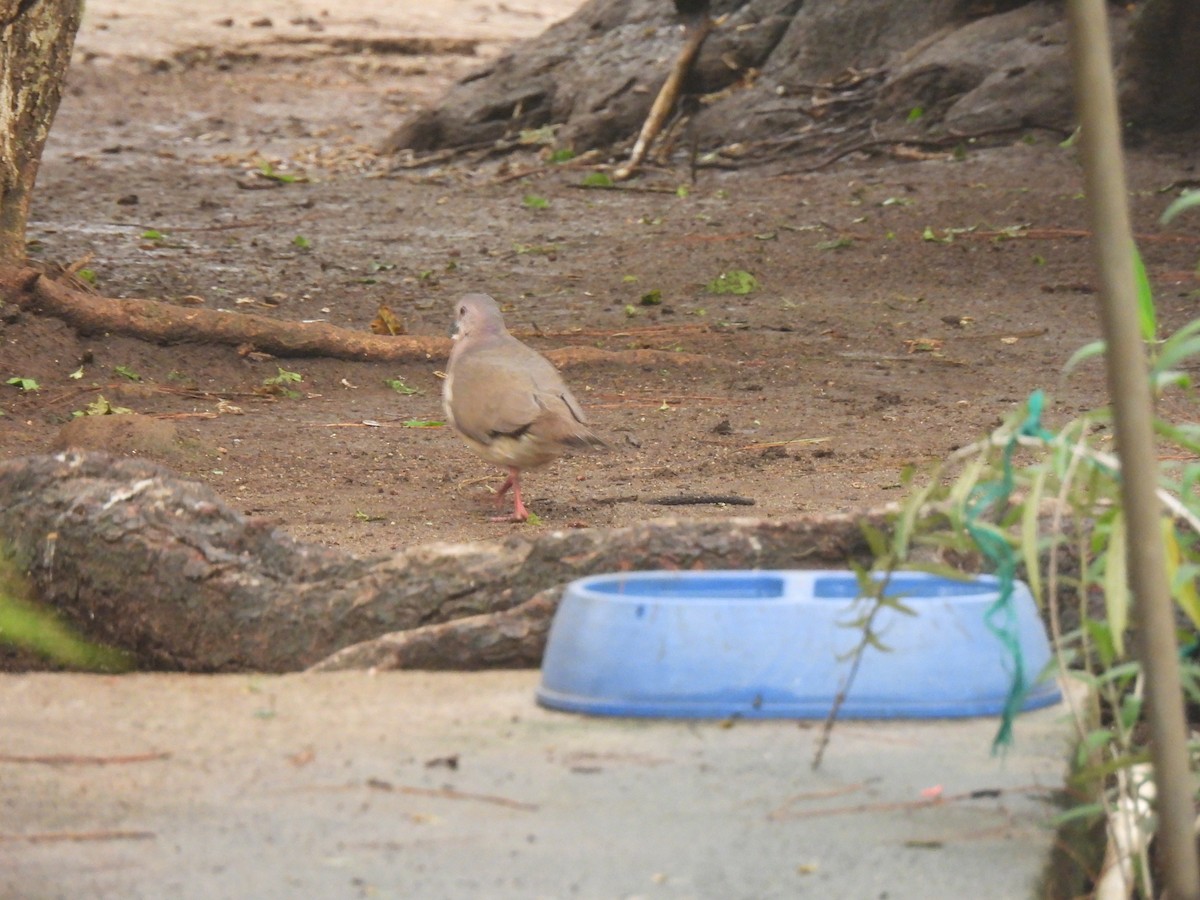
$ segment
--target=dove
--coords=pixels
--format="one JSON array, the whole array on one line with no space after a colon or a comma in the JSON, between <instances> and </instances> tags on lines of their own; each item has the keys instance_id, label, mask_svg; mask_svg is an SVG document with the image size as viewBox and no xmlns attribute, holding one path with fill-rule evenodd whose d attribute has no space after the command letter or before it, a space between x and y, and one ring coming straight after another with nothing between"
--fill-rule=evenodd
<instances>
[{"instance_id":1,"label":"dove","mask_svg":"<svg viewBox=\"0 0 1200 900\"><path fill-rule=\"evenodd\" d=\"M512 515L493 517L493 521L523 522L530 516L521 496L521 472L547 464L572 448L602 447L606 444L588 428L581 406L551 363L543 356L514 337L507 331L497 302L487 294L467 294L457 301L455 330L443 390L443 404L449 423L468 445L482 459L506 468L509 474L496 495L498 506L511 487L514 504Z\"/></svg>"}]
</instances>

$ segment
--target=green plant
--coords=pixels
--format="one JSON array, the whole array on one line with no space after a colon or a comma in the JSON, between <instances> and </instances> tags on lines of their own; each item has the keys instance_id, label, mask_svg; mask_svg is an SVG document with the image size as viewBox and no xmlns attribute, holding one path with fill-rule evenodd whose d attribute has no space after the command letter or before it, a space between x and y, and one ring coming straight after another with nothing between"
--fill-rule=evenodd
<instances>
[{"instance_id":1,"label":"green plant","mask_svg":"<svg viewBox=\"0 0 1200 900\"><path fill-rule=\"evenodd\" d=\"M50 611L39 606L32 600L32 590L9 552L0 546L0 643L29 650L45 658L70 668L111 672L127 671L133 662L126 653L91 643L81 638Z\"/></svg>"},{"instance_id":2,"label":"green plant","mask_svg":"<svg viewBox=\"0 0 1200 900\"><path fill-rule=\"evenodd\" d=\"M731 270L720 274L706 286L707 291L714 294L724 294L745 295L752 292L758 288L758 281L752 274L744 270Z\"/></svg>"},{"instance_id":3,"label":"green plant","mask_svg":"<svg viewBox=\"0 0 1200 900\"><path fill-rule=\"evenodd\" d=\"M1142 719L1141 666L1133 654L1129 634L1133 601L1126 582L1125 557L1129 540L1122 500L1120 462L1106 447L1113 426L1110 408L1091 410L1049 432L1042 423L1044 397L1036 391L1023 408L1016 410L992 436L957 451L918 482L912 470L903 474L908 493L886 539L871 537L879 571L901 566L937 571L945 561L975 560L1001 575L1024 576L1049 622L1060 677L1083 686L1066 692L1078 738L1071 773L1072 788L1086 799L1064 814L1066 819L1111 818L1117 809L1147 808L1139 793L1146 778L1140 767L1149 759L1148 732ZM1154 425L1161 444L1160 525L1167 549L1168 576L1176 609L1185 688L1190 703L1200 704L1200 667L1196 663L1200 631L1200 423L1171 421L1159 415ZM1161 341L1148 277L1136 260L1141 334L1150 348L1151 382L1158 394L1192 389L1185 365L1200 354L1200 320L1192 321ZM1068 370L1104 352L1103 342L1092 342L1070 358ZM1147 861L1142 858L1142 897L1153 897ZM864 629L864 650L871 646L868 619L855 623ZM1151 830L1148 813L1130 827ZM1018 677L1012 699L1018 700L1022 685ZM1002 727L997 746L1008 736ZM1044 673L1024 672L1026 680Z\"/></svg>"},{"instance_id":4,"label":"green plant","mask_svg":"<svg viewBox=\"0 0 1200 900\"><path fill-rule=\"evenodd\" d=\"M419 389L407 385L403 377L398 377L391 379L385 379L385 384L398 394L409 395L418 393Z\"/></svg>"},{"instance_id":5,"label":"green plant","mask_svg":"<svg viewBox=\"0 0 1200 900\"><path fill-rule=\"evenodd\" d=\"M286 370L281 367L277 367L277 375L263 379L263 393L282 395L290 399L297 399L301 396L299 392L291 389L288 385L297 384L303 381L303 376L298 373Z\"/></svg>"},{"instance_id":6,"label":"green plant","mask_svg":"<svg viewBox=\"0 0 1200 900\"><path fill-rule=\"evenodd\" d=\"M72 412L73 417L131 414L133 411L127 407L115 406L102 395L98 395L96 400L91 403L83 410L77 410Z\"/></svg>"}]
</instances>

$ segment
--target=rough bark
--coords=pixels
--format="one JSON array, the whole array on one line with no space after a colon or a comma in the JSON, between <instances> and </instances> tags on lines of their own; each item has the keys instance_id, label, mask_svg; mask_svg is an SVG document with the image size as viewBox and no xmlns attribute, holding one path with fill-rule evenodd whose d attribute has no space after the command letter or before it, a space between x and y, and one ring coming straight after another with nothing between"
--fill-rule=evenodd
<instances>
[{"instance_id":1,"label":"rough bark","mask_svg":"<svg viewBox=\"0 0 1200 900\"><path fill-rule=\"evenodd\" d=\"M868 555L855 517L787 519L659 520L625 528L553 531L472 545L430 544L385 557L362 560L321 546L301 544L281 532L229 509L208 487L174 478L168 470L143 461L88 453L66 453L0 462L0 532L41 598L89 638L131 651L140 667L208 672L246 670L285 671L308 667L345 648L397 632L459 620L459 624L381 643L373 656L364 647L343 656L362 664L404 664L441 669L536 663L540 656L554 589L577 577L598 572L646 569L837 567Z\"/></svg>"},{"instance_id":2,"label":"rough bark","mask_svg":"<svg viewBox=\"0 0 1200 900\"><path fill-rule=\"evenodd\" d=\"M282 357L318 356L365 361L396 361L445 359L452 344L448 338L410 335L378 335L322 323L302 323L253 314L191 308L149 299L114 299L80 291L48 278L31 268L0 268L0 299L32 313L48 315L64 320L81 334L121 334L160 344L207 343L244 347ZM613 352L593 347L564 347L545 353L558 366L608 362L675 366L705 362L705 357L646 348Z\"/></svg>"},{"instance_id":3,"label":"rough bark","mask_svg":"<svg viewBox=\"0 0 1200 900\"><path fill-rule=\"evenodd\" d=\"M1144 0L1132 24L1129 46L1121 67L1122 85L1121 107L1124 118L1139 125L1170 130L1192 128L1200 123L1200 5L1191 0Z\"/></svg>"},{"instance_id":4,"label":"rough bark","mask_svg":"<svg viewBox=\"0 0 1200 900\"><path fill-rule=\"evenodd\" d=\"M542 658L552 620L566 586L560 585L539 592L514 608L490 614L483 614L388 634L344 648L311 667L311 671L331 671L372 668L380 670L427 669L469 670L491 668L517 668L538 667Z\"/></svg>"},{"instance_id":5,"label":"rough bark","mask_svg":"<svg viewBox=\"0 0 1200 900\"><path fill-rule=\"evenodd\" d=\"M19 265L26 257L26 227L34 185L44 145L60 101L63 85L82 11L82 0L0 0L0 266Z\"/></svg>"},{"instance_id":6,"label":"rough bark","mask_svg":"<svg viewBox=\"0 0 1200 900\"><path fill-rule=\"evenodd\" d=\"M1061 2L1021 0L984 4L966 0L714 0L713 16L726 16L707 39L685 88L692 97L684 142L706 150L724 148L730 160L788 152L817 154L870 137L894 140L960 136L976 137L1034 127L1069 133L1074 123ZM391 151L425 151L511 143L522 129L553 126L558 143L577 150L610 149L633 140L683 38L671 5L660 0L592 0L572 16L459 83L435 106L403 122L386 144ZM1119 47L1125 42L1124 9L1113 6L1114 30ZM1200 82L1193 67L1189 83Z\"/></svg>"}]
</instances>

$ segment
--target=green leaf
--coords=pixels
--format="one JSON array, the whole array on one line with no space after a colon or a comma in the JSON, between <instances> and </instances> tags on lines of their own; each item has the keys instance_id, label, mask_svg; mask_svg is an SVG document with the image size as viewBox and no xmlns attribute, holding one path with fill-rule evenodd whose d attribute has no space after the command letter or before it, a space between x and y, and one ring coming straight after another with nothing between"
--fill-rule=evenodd
<instances>
[{"instance_id":1,"label":"green leaf","mask_svg":"<svg viewBox=\"0 0 1200 900\"><path fill-rule=\"evenodd\" d=\"M1125 657L1124 633L1129 623L1129 611L1130 597L1128 587L1126 563L1126 534L1124 514L1118 509L1112 521L1105 554L1104 588L1106 612L1115 652L1118 658Z\"/></svg>"},{"instance_id":2,"label":"green leaf","mask_svg":"<svg viewBox=\"0 0 1200 900\"><path fill-rule=\"evenodd\" d=\"M581 183L584 187L595 188L611 188L615 186L613 180L607 173L601 172L589 172L583 178Z\"/></svg>"},{"instance_id":3,"label":"green leaf","mask_svg":"<svg viewBox=\"0 0 1200 900\"><path fill-rule=\"evenodd\" d=\"M549 161L554 164L558 164L569 161L577 156L574 150L569 148L561 148L553 151L550 155Z\"/></svg>"},{"instance_id":4,"label":"green leaf","mask_svg":"<svg viewBox=\"0 0 1200 900\"><path fill-rule=\"evenodd\" d=\"M303 180L302 176L292 175L278 172L269 161L262 161L258 167L259 176L285 184L294 183Z\"/></svg>"},{"instance_id":5,"label":"green leaf","mask_svg":"<svg viewBox=\"0 0 1200 900\"><path fill-rule=\"evenodd\" d=\"M21 577L14 562L5 554L0 556L0 643L27 648L44 657L71 668L110 672L130 670L132 661L128 655L120 651L90 643L78 636L51 611L34 604L31 590Z\"/></svg>"},{"instance_id":6,"label":"green leaf","mask_svg":"<svg viewBox=\"0 0 1200 900\"><path fill-rule=\"evenodd\" d=\"M1075 352L1069 359L1064 366L1064 374L1069 372L1079 364L1088 359L1098 356L1102 356L1107 350L1106 341L1098 340L1089 343Z\"/></svg>"},{"instance_id":7,"label":"green leaf","mask_svg":"<svg viewBox=\"0 0 1200 900\"><path fill-rule=\"evenodd\" d=\"M1024 558L1026 579L1032 595L1040 605L1046 601L1042 594L1041 571L1038 536L1040 524L1041 503L1049 471L1047 466L1038 466L1035 471L1033 479L1029 487L1027 496L1021 506L1021 547Z\"/></svg>"},{"instance_id":8,"label":"green leaf","mask_svg":"<svg viewBox=\"0 0 1200 900\"><path fill-rule=\"evenodd\" d=\"M681 184L676 189L676 196L680 198L684 198L688 197L690 193L690 189L687 185Z\"/></svg>"},{"instance_id":9,"label":"green leaf","mask_svg":"<svg viewBox=\"0 0 1200 900\"><path fill-rule=\"evenodd\" d=\"M1200 204L1200 190L1190 190L1185 192L1168 206L1160 218L1160 223L1165 225L1174 219L1179 214Z\"/></svg>"},{"instance_id":10,"label":"green leaf","mask_svg":"<svg viewBox=\"0 0 1200 900\"><path fill-rule=\"evenodd\" d=\"M298 373L286 370L277 366L278 371L276 376L269 377L263 380L263 385L284 385L294 383L298 383L303 380L303 376Z\"/></svg>"},{"instance_id":11,"label":"green leaf","mask_svg":"<svg viewBox=\"0 0 1200 900\"><path fill-rule=\"evenodd\" d=\"M1140 328L1143 341L1154 341L1157 336L1157 327L1156 312L1151 284L1142 258L1135 244L1132 249Z\"/></svg>"},{"instance_id":12,"label":"green leaf","mask_svg":"<svg viewBox=\"0 0 1200 900\"><path fill-rule=\"evenodd\" d=\"M1170 369L1180 367L1187 359L1200 353L1200 319L1193 319L1184 326L1171 334L1160 346L1154 360L1155 368Z\"/></svg>"},{"instance_id":13,"label":"green leaf","mask_svg":"<svg viewBox=\"0 0 1200 900\"><path fill-rule=\"evenodd\" d=\"M649 306L660 305L663 303L661 290L655 289L642 295L640 301L642 306Z\"/></svg>"},{"instance_id":14,"label":"green leaf","mask_svg":"<svg viewBox=\"0 0 1200 900\"><path fill-rule=\"evenodd\" d=\"M311 248L311 241L302 235L296 235L292 240L292 244L298 248L303 250L307 250Z\"/></svg>"},{"instance_id":15,"label":"green leaf","mask_svg":"<svg viewBox=\"0 0 1200 900\"><path fill-rule=\"evenodd\" d=\"M1170 517L1163 516L1162 525L1168 580L1177 603L1196 628L1200 629L1200 594L1197 590L1196 577L1196 565L1183 565L1184 556L1173 521Z\"/></svg>"},{"instance_id":16,"label":"green leaf","mask_svg":"<svg viewBox=\"0 0 1200 900\"><path fill-rule=\"evenodd\" d=\"M724 294L745 295L750 293L758 288L758 283L756 278L748 272L743 270L733 270L720 274L705 287L708 291L715 294Z\"/></svg>"},{"instance_id":17,"label":"green leaf","mask_svg":"<svg viewBox=\"0 0 1200 900\"><path fill-rule=\"evenodd\" d=\"M72 417L108 415L113 415L132 414L132 410L128 408L113 405L102 395L98 395L97 399L91 403L83 411L73 411Z\"/></svg>"},{"instance_id":18,"label":"green leaf","mask_svg":"<svg viewBox=\"0 0 1200 900\"><path fill-rule=\"evenodd\" d=\"M14 386L23 391L27 392L39 390L40 386L35 379L22 377L13 377L8 379L6 383Z\"/></svg>"},{"instance_id":19,"label":"green leaf","mask_svg":"<svg viewBox=\"0 0 1200 900\"><path fill-rule=\"evenodd\" d=\"M922 234L922 240L929 242L951 243L953 240L953 234L948 232L945 237L940 238L936 235L931 227L926 226Z\"/></svg>"},{"instance_id":20,"label":"green leaf","mask_svg":"<svg viewBox=\"0 0 1200 900\"><path fill-rule=\"evenodd\" d=\"M552 145L555 141L554 134L557 126L553 125L548 125L533 129L523 129L519 132L518 143L522 145Z\"/></svg>"},{"instance_id":21,"label":"green leaf","mask_svg":"<svg viewBox=\"0 0 1200 900\"><path fill-rule=\"evenodd\" d=\"M522 204L525 208L532 209L547 209L550 205L550 201L543 197L533 194L526 194L522 200Z\"/></svg>"},{"instance_id":22,"label":"green leaf","mask_svg":"<svg viewBox=\"0 0 1200 900\"><path fill-rule=\"evenodd\" d=\"M910 109L906 117L906 122L912 123L917 121L923 117L925 110L920 106L916 106Z\"/></svg>"},{"instance_id":23,"label":"green leaf","mask_svg":"<svg viewBox=\"0 0 1200 900\"><path fill-rule=\"evenodd\" d=\"M839 250L848 248L854 246L854 239L847 237L843 237L837 239L820 242L816 245L816 249L821 250Z\"/></svg>"},{"instance_id":24,"label":"green leaf","mask_svg":"<svg viewBox=\"0 0 1200 900\"><path fill-rule=\"evenodd\" d=\"M384 383L394 391L403 395L410 395L418 393L418 389L412 387L406 384L402 377L397 377L393 379L385 379Z\"/></svg>"},{"instance_id":25,"label":"green leaf","mask_svg":"<svg viewBox=\"0 0 1200 900\"><path fill-rule=\"evenodd\" d=\"M155 229L147 229L140 234L140 237L145 240L156 241L162 241L166 236L161 232Z\"/></svg>"},{"instance_id":26,"label":"green leaf","mask_svg":"<svg viewBox=\"0 0 1200 900\"><path fill-rule=\"evenodd\" d=\"M114 367L113 371L120 376L134 382L142 382L142 377L128 367L121 365L119 365Z\"/></svg>"}]
</instances>

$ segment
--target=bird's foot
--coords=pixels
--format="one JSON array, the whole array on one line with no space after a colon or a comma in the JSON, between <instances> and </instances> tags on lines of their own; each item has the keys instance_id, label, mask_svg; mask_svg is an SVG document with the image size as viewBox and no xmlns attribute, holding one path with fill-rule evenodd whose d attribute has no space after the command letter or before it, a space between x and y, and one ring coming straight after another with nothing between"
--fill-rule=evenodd
<instances>
[{"instance_id":1,"label":"bird's foot","mask_svg":"<svg viewBox=\"0 0 1200 900\"><path fill-rule=\"evenodd\" d=\"M499 523L522 523L528 520L530 514L526 509L519 512L514 512L508 515L496 516L490 517L489 521Z\"/></svg>"}]
</instances>

